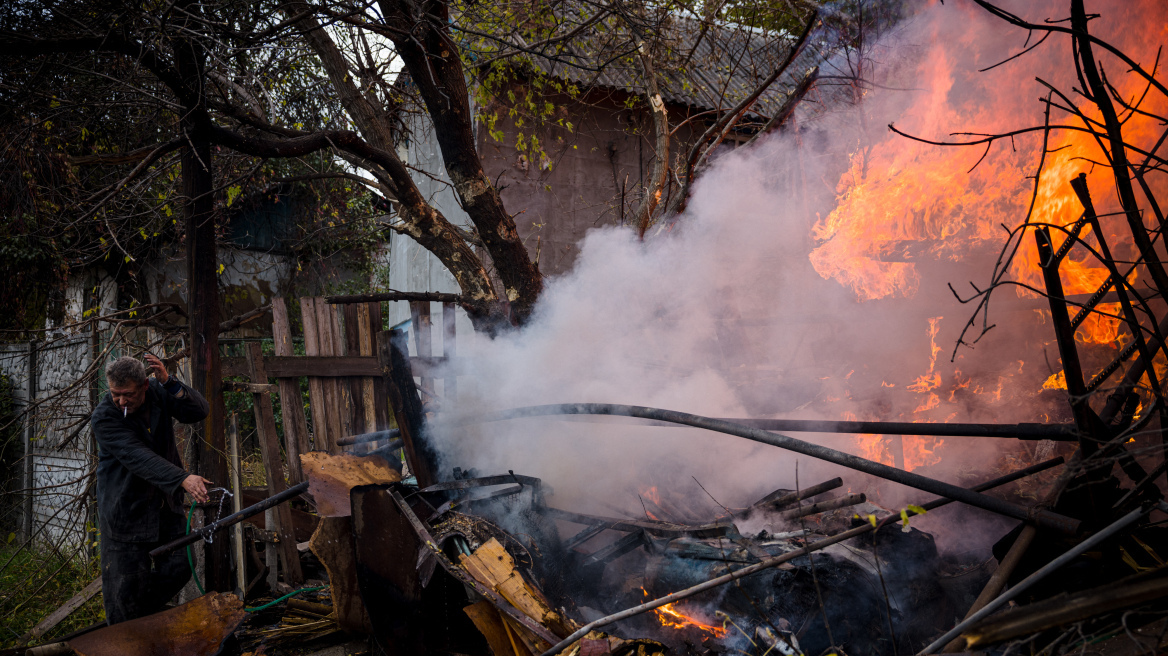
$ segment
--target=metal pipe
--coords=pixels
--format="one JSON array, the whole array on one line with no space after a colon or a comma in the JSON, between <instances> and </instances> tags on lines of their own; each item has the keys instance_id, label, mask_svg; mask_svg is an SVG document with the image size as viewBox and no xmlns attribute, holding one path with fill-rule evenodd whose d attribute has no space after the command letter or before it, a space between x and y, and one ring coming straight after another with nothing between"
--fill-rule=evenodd
<instances>
[{"instance_id":1,"label":"metal pipe","mask_svg":"<svg viewBox=\"0 0 1168 656\"><path fill-rule=\"evenodd\" d=\"M229 418L228 427L231 489L232 495L232 507L233 513L239 513L242 509L241 461L239 447L238 417L236 413L232 413ZM233 527L232 536L233 556L234 554L237 593L242 600L247 586L246 571L246 563L244 559L244 543L242 527L237 524Z\"/></svg>"},{"instance_id":2,"label":"metal pipe","mask_svg":"<svg viewBox=\"0 0 1168 656\"><path fill-rule=\"evenodd\" d=\"M387 440L400 437L400 430L396 428L387 430L366 433L342 437L336 440L336 446L348 446L357 444Z\"/></svg>"},{"instance_id":3,"label":"metal pipe","mask_svg":"<svg viewBox=\"0 0 1168 656\"><path fill-rule=\"evenodd\" d=\"M1013 438L1027 440L1075 441L1078 437L1078 430L1074 424L1050 424L1028 423L1006 424L890 422L780 419L745 419L723 418L721 420L773 431L840 433L858 433L892 435Z\"/></svg>"},{"instance_id":4,"label":"metal pipe","mask_svg":"<svg viewBox=\"0 0 1168 656\"><path fill-rule=\"evenodd\" d=\"M1078 531L1080 521L1040 508L1029 508L1000 499L983 495L968 489L852 455L847 453L780 434L749 426L692 414L655 408L614 404L554 404L519 408L465 419L466 423L496 421L515 418L554 415L617 415L662 421L715 431L774 446L829 462L1016 519L1033 522L1041 527L1072 535Z\"/></svg>"},{"instance_id":5,"label":"metal pipe","mask_svg":"<svg viewBox=\"0 0 1168 656\"><path fill-rule=\"evenodd\" d=\"M1007 438L1030 440L1076 441L1079 437L1076 424L1016 423L1012 424L956 423L930 423L820 420L757 418L716 418L720 420L772 431L866 434L925 436ZM668 427L667 423L657 425Z\"/></svg>"},{"instance_id":6,"label":"metal pipe","mask_svg":"<svg viewBox=\"0 0 1168 656\"><path fill-rule=\"evenodd\" d=\"M965 629L993 612L1053 572L1088 550L1109 538L1137 520L1153 508L1136 508L1130 512L1030 575L972 615L968 617L952 629L919 652L919 656L931 654L954 638L962 634ZM1161 502L1160 506L1166 506Z\"/></svg>"},{"instance_id":7,"label":"metal pipe","mask_svg":"<svg viewBox=\"0 0 1168 656\"><path fill-rule=\"evenodd\" d=\"M309 482L305 481L221 519L209 525L194 530L189 534L157 548L149 552L150 558L155 558L197 541L208 535L229 527L263 511L291 499L308 490Z\"/></svg>"},{"instance_id":8,"label":"metal pipe","mask_svg":"<svg viewBox=\"0 0 1168 656\"><path fill-rule=\"evenodd\" d=\"M596 620L587 624L547 650L540 656L554 656L590 632L603 626L635 616L684 599L763 570L777 566L796 558L863 534L876 530L876 527L899 518L899 514L892 514L881 519L875 524L867 523L831 537L811 543L805 547L715 578L683 590ZM1063 458L1059 457L969 488L970 491L983 491L1009 483L1024 477L1062 464ZM951 503L951 499L941 498L922 504L928 512Z\"/></svg>"}]
</instances>

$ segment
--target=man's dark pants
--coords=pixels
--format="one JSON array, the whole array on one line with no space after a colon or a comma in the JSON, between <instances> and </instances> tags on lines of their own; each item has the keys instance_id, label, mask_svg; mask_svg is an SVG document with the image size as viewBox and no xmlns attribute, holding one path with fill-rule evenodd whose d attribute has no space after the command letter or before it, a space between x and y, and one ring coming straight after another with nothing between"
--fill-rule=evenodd
<instances>
[{"instance_id":1,"label":"man's dark pants","mask_svg":"<svg viewBox=\"0 0 1168 656\"><path fill-rule=\"evenodd\" d=\"M182 536L184 532L183 517L175 513L164 511L161 524L165 529L162 540L146 542L128 542L113 540L103 534L101 541L101 557L104 605L108 624L113 624L159 612L185 585L192 575L185 549L179 549L152 560L148 554L151 550Z\"/></svg>"}]
</instances>

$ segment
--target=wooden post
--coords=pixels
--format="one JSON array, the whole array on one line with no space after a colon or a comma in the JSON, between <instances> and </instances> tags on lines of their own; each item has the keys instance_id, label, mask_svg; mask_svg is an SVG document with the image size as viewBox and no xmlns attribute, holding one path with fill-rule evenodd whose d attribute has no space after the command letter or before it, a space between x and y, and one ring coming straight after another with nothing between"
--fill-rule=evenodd
<instances>
[{"instance_id":1,"label":"wooden post","mask_svg":"<svg viewBox=\"0 0 1168 656\"><path fill-rule=\"evenodd\" d=\"M231 476L232 508L233 513L239 512L242 508L241 462L239 447L239 439L237 415L233 412L228 419L227 424ZM239 523L232 527L232 543L234 558L236 594L242 599L247 588L246 565L244 558L243 525Z\"/></svg>"},{"instance_id":2,"label":"wooden post","mask_svg":"<svg viewBox=\"0 0 1168 656\"><path fill-rule=\"evenodd\" d=\"M443 356L446 361L448 374L444 381L443 397L447 403L446 411L453 411L457 395L457 376L455 372L455 359L457 355L456 324L456 310L457 306L453 303L443 303Z\"/></svg>"},{"instance_id":3,"label":"wooden post","mask_svg":"<svg viewBox=\"0 0 1168 656\"><path fill-rule=\"evenodd\" d=\"M24 540L31 541L35 534L34 496L35 478L33 444L36 434L36 414L34 406L37 393L37 340L32 340L28 343L27 356L27 397L25 409L25 427L23 445L24 449L23 476L23 486L25 490L22 501L22 529Z\"/></svg>"},{"instance_id":4,"label":"wooden post","mask_svg":"<svg viewBox=\"0 0 1168 656\"><path fill-rule=\"evenodd\" d=\"M893 466L899 469L905 469L904 454L904 435L891 435L889 445L892 456L894 461Z\"/></svg>"},{"instance_id":5,"label":"wooden post","mask_svg":"<svg viewBox=\"0 0 1168 656\"><path fill-rule=\"evenodd\" d=\"M419 487L426 487L437 482L436 469L437 457L424 435L424 413L409 363L405 334L400 330L378 332L378 355L391 406L400 432L409 469L417 479Z\"/></svg>"},{"instance_id":6,"label":"wooden post","mask_svg":"<svg viewBox=\"0 0 1168 656\"><path fill-rule=\"evenodd\" d=\"M336 418L336 434L333 441L343 436L357 433L352 421L354 404L351 391L352 377L334 379L336 392L337 412L333 413ZM337 356L344 356L349 354L343 325L341 319L343 305L339 306L325 303L323 296L321 300L325 307L332 327L331 332L333 343L333 354ZM343 450L336 446L338 452Z\"/></svg>"},{"instance_id":7,"label":"wooden post","mask_svg":"<svg viewBox=\"0 0 1168 656\"><path fill-rule=\"evenodd\" d=\"M327 430L325 445L317 444L320 448L334 454L342 451L335 443L339 437L343 436L340 417L341 411L341 398L338 392L338 379L331 377L323 379L324 401L323 407L314 406L314 415L320 413L324 418ZM336 356L341 354L336 351L336 342L333 331L334 326L332 306L328 305L322 297L314 297L320 356Z\"/></svg>"},{"instance_id":8,"label":"wooden post","mask_svg":"<svg viewBox=\"0 0 1168 656\"><path fill-rule=\"evenodd\" d=\"M411 327L414 334L416 354L420 357L427 358L432 357L432 322L429 302L411 302ZM434 401L434 392L433 379L422 376L420 388L423 394L422 401L424 405Z\"/></svg>"},{"instance_id":9,"label":"wooden post","mask_svg":"<svg viewBox=\"0 0 1168 656\"><path fill-rule=\"evenodd\" d=\"M271 399L267 393L254 393L253 398L256 425L266 476L269 496L282 492L288 487L284 477L278 438L276 432ZM297 585L303 581L293 528L291 509L287 503L275 507L276 524L272 527L279 540L278 548L283 563L285 582L290 585ZM247 359L250 378L253 383L267 383L261 348L258 342L249 342L247 346Z\"/></svg>"},{"instance_id":10,"label":"wooden post","mask_svg":"<svg viewBox=\"0 0 1168 656\"><path fill-rule=\"evenodd\" d=\"M382 430L392 428L392 411L389 404L386 387L383 378L373 378L374 404L377 430ZM383 323L382 304L378 302L369 302L370 324L371 355L377 357L377 335L385 329Z\"/></svg>"},{"instance_id":11,"label":"wooden post","mask_svg":"<svg viewBox=\"0 0 1168 656\"><path fill-rule=\"evenodd\" d=\"M298 378L280 378L278 380L287 457L290 483L294 485L304 480L299 455L309 450L307 425ZM286 305L283 298L276 298L272 300L273 334L276 356L293 356L294 352Z\"/></svg>"},{"instance_id":12,"label":"wooden post","mask_svg":"<svg viewBox=\"0 0 1168 656\"><path fill-rule=\"evenodd\" d=\"M181 192L187 252L187 305L189 318L190 384L207 400L210 407L208 416L201 425L192 426L192 437L198 449L196 473L221 486L227 479L224 405L220 387L222 381L219 346L220 306L215 203L216 194L213 176L213 151L197 118L206 110L204 98L206 55L195 39L185 39L175 50L176 72L186 88L195 96L196 106L184 108L181 124L189 146L183 149L181 156ZM206 589L223 592L230 590L229 541L220 540L206 546Z\"/></svg>"},{"instance_id":13,"label":"wooden post","mask_svg":"<svg viewBox=\"0 0 1168 656\"><path fill-rule=\"evenodd\" d=\"M356 305L357 311L358 353L363 356L375 356L373 345L375 330L371 323L374 302ZM378 423L376 409L373 378L366 377L359 379L360 392L364 426L362 432L372 432L384 429Z\"/></svg>"},{"instance_id":14,"label":"wooden post","mask_svg":"<svg viewBox=\"0 0 1168 656\"><path fill-rule=\"evenodd\" d=\"M324 380L320 377L308 376L310 402L312 410L313 428L313 450L329 452L326 403L326 396L324 388ZM300 303L305 341L305 351L307 356L316 356L323 355L320 350L319 332L317 327L315 298L309 297L300 297Z\"/></svg>"},{"instance_id":15,"label":"wooden post","mask_svg":"<svg viewBox=\"0 0 1168 656\"><path fill-rule=\"evenodd\" d=\"M362 379L358 377L344 379L343 386L347 394L346 403L348 425L346 429L347 435L371 432L373 428L366 428ZM363 304L344 304L337 307L343 311L344 319L343 333L344 355L361 355L360 342L360 309Z\"/></svg>"}]
</instances>

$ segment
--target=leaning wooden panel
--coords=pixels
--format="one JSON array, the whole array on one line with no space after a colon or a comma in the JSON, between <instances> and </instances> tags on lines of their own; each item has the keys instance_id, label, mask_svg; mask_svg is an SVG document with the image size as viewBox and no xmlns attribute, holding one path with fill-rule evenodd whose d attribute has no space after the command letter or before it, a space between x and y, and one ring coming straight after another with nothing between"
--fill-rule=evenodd
<instances>
[{"instance_id":1,"label":"leaning wooden panel","mask_svg":"<svg viewBox=\"0 0 1168 656\"><path fill-rule=\"evenodd\" d=\"M289 467L289 479L292 484L296 484L303 480L299 455L310 450L307 425L298 378L278 378L286 450ZM276 356L293 356L294 352L291 331L285 302L283 298L275 298L272 303L273 325L273 335Z\"/></svg>"},{"instance_id":2,"label":"leaning wooden panel","mask_svg":"<svg viewBox=\"0 0 1168 656\"><path fill-rule=\"evenodd\" d=\"M287 489L270 394L256 392L253 396L253 405L257 430L266 477L269 496L273 496ZM296 541L292 530L293 522L290 505L283 503L274 508L278 524L275 529L280 541L278 545L286 583L290 585L297 585L303 581ZM260 343L252 342L247 345L247 354L252 382L267 382Z\"/></svg>"},{"instance_id":3,"label":"leaning wooden panel","mask_svg":"<svg viewBox=\"0 0 1168 656\"><path fill-rule=\"evenodd\" d=\"M355 550L352 538L352 525L351 516L339 517L323 517L310 541L310 548L324 566L329 576L329 589L338 625L345 630L369 633L372 629L368 615L361 597L357 575Z\"/></svg>"},{"instance_id":4,"label":"leaning wooden panel","mask_svg":"<svg viewBox=\"0 0 1168 656\"><path fill-rule=\"evenodd\" d=\"M372 377L373 382L374 404L377 430L385 430L395 426L384 381L381 375L379 363L377 373ZM369 302L369 308L371 333L370 331L371 352L375 357L377 354L377 335L385 329L383 323L382 302Z\"/></svg>"},{"instance_id":5,"label":"leaning wooden panel","mask_svg":"<svg viewBox=\"0 0 1168 656\"><path fill-rule=\"evenodd\" d=\"M338 405L337 422L340 432L338 437L355 434L354 426L351 421L353 404L351 389L351 380L336 379ZM334 355L339 356L345 356L349 355L342 319L343 313L343 306L327 304L329 318L332 323L332 331Z\"/></svg>"},{"instance_id":6,"label":"leaning wooden panel","mask_svg":"<svg viewBox=\"0 0 1168 656\"><path fill-rule=\"evenodd\" d=\"M325 405L327 401L324 388L324 382L320 377L308 376L310 402L312 410L313 432L313 445L315 450L328 451L328 435ZM315 299L310 297L299 298L305 339L305 351L307 356L320 356L319 339L316 318L316 306Z\"/></svg>"}]
</instances>

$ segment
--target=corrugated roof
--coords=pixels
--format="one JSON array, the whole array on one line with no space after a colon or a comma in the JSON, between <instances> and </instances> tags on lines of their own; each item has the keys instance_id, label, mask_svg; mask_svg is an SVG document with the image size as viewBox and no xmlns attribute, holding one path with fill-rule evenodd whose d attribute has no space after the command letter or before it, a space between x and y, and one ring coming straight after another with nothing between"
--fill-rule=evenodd
<instances>
[{"instance_id":1,"label":"corrugated roof","mask_svg":"<svg viewBox=\"0 0 1168 656\"><path fill-rule=\"evenodd\" d=\"M685 105L698 110L728 109L754 91L786 58L795 40L792 35L710 22L671 13L662 20L654 56L660 90L667 103ZM633 40L624 21L612 18L597 22L547 56L527 54L525 58L544 74L573 82L586 88L612 88L642 95L645 91L643 68L631 49ZM787 92L813 63L805 52L793 66L761 96L750 112L755 117L769 117L785 100ZM587 19L578 3L566 2L560 5L561 11L576 12L581 23ZM613 59L595 71L585 69L607 59Z\"/></svg>"}]
</instances>

